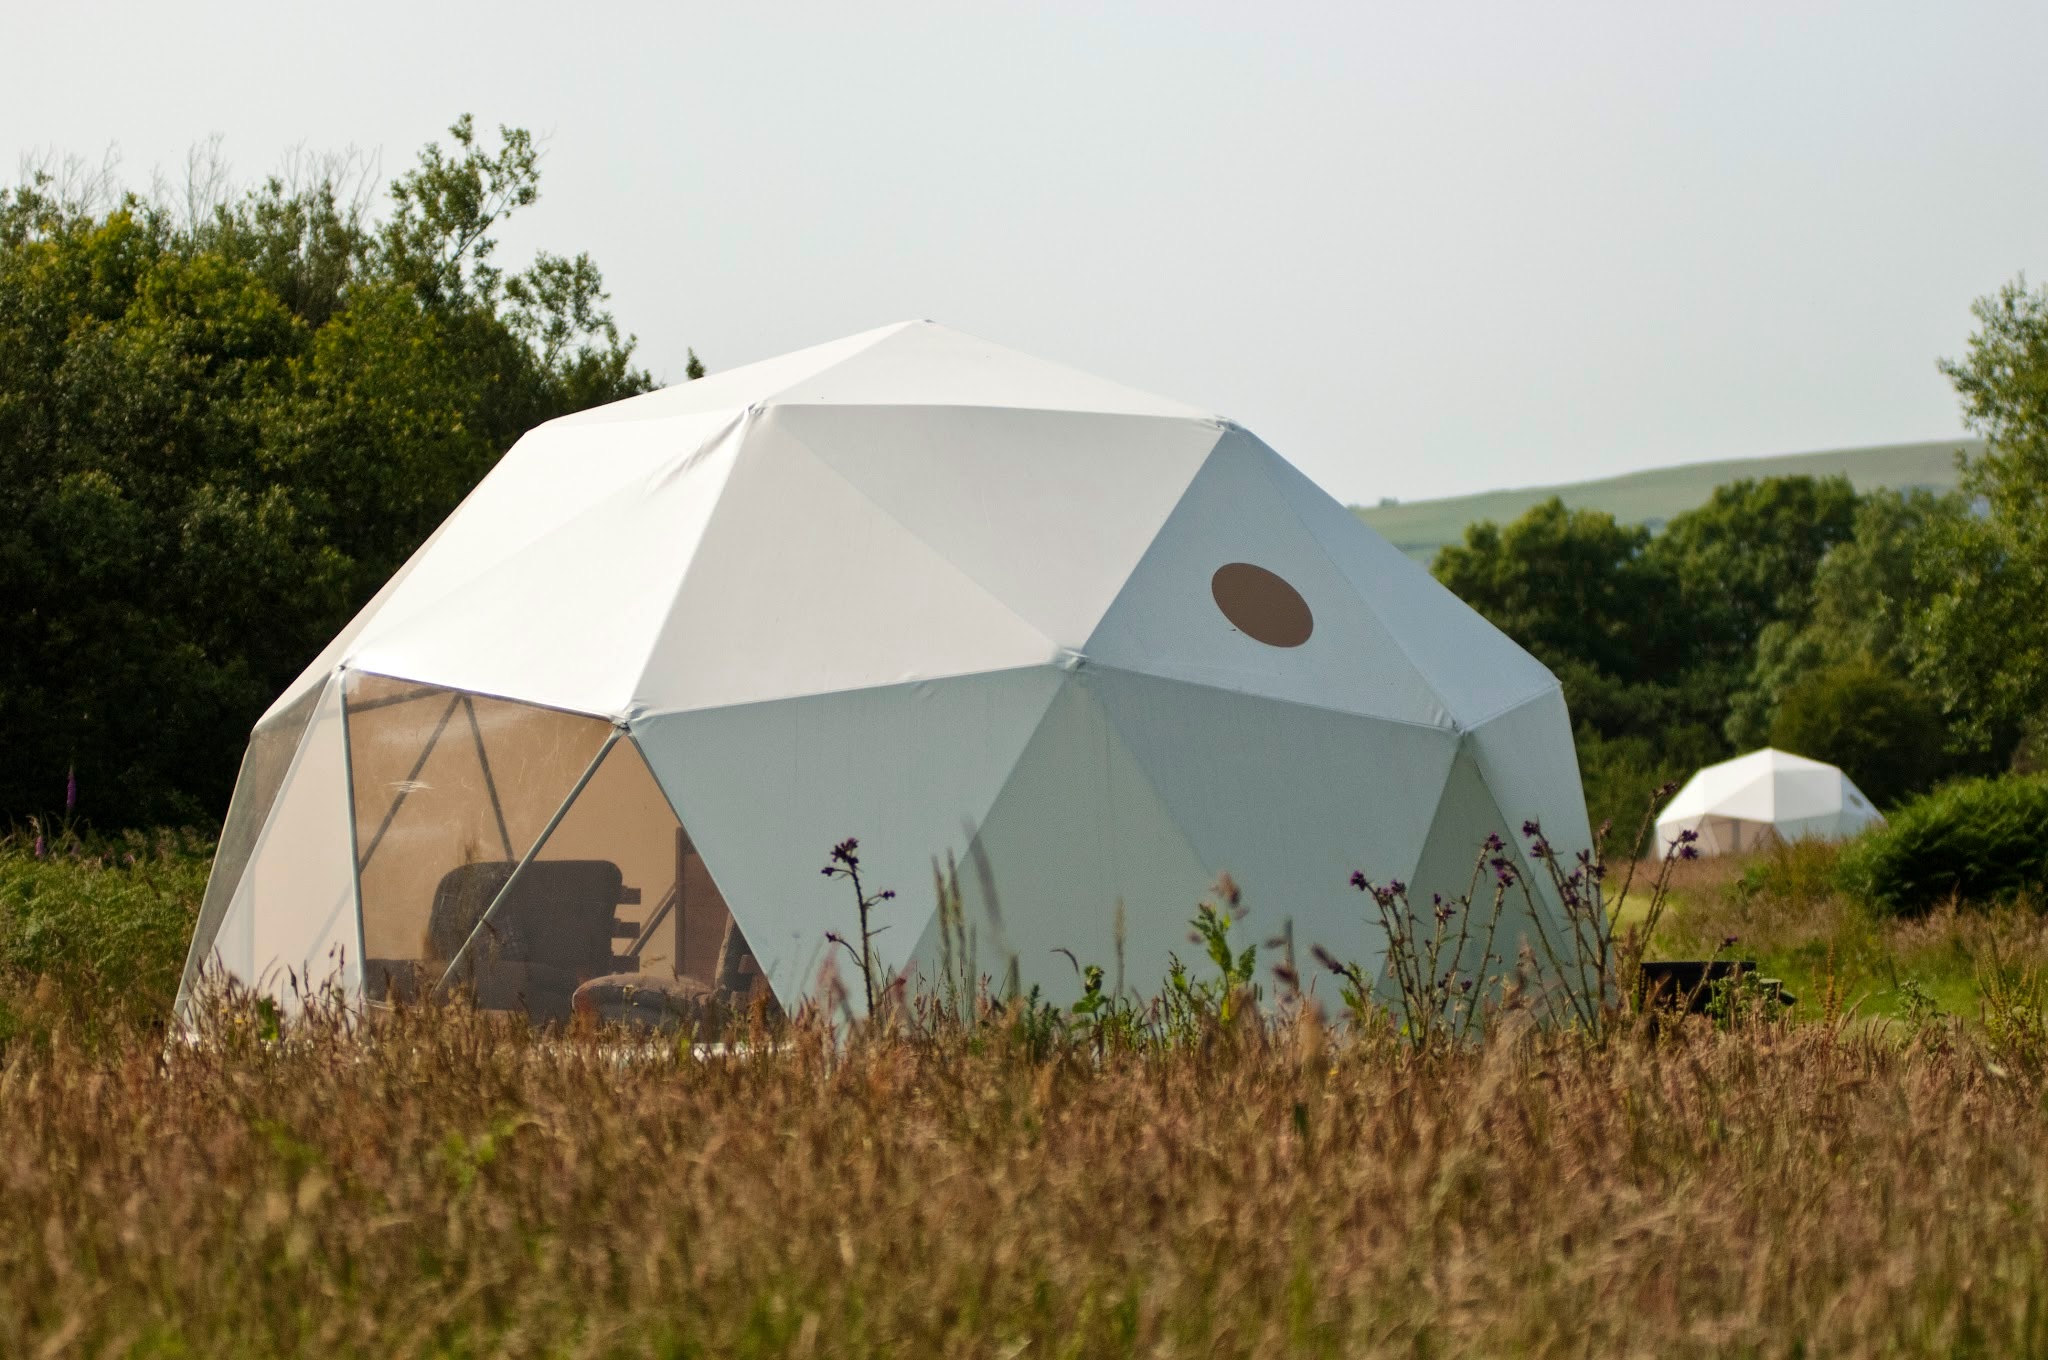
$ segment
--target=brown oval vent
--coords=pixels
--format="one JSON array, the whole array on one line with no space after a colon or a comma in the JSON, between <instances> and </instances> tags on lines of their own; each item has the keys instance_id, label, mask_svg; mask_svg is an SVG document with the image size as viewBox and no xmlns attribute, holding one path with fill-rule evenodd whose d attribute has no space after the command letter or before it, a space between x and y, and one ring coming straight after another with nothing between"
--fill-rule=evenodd
<instances>
[{"instance_id":1,"label":"brown oval vent","mask_svg":"<svg viewBox=\"0 0 2048 1360\"><path fill-rule=\"evenodd\" d=\"M1287 581L1271 571L1249 563L1234 562L1217 569L1212 579L1212 594L1217 605L1229 622L1250 638L1270 646L1288 648L1304 644L1313 632L1313 617L1307 602Z\"/></svg>"}]
</instances>

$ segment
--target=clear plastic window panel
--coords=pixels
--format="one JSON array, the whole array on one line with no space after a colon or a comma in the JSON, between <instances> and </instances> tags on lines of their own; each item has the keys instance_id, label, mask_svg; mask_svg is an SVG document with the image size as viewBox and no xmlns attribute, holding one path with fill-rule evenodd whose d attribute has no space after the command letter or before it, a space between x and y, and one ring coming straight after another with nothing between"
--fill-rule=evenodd
<instances>
[{"instance_id":1,"label":"clear plastic window panel","mask_svg":"<svg viewBox=\"0 0 2048 1360\"><path fill-rule=\"evenodd\" d=\"M452 912L479 916L530 850L613 731L602 719L357 672L348 677L346 700L367 996L374 1002L436 984L460 941L450 923Z\"/></svg>"},{"instance_id":2,"label":"clear plastic window panel","mask_svg":"<svg viewBox=\"0 0 2048 1360\"><path fill-rule=\"evenodd\" d=\"M635 744L600 719L376 676L351 677L348 705L368 997L374 1002L461 988L485 1009L522 1012L539 1021L563 1021L582 1010L599 1018L668 1024L743 1007L768 988L722 896Z\"/></svg>"}]
</instances>

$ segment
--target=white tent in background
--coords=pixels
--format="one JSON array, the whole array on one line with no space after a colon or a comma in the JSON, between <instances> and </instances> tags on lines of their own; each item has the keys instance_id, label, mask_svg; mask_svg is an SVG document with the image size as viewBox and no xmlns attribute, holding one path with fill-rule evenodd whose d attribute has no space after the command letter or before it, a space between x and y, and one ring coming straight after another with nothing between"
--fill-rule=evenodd
<instances>
[{"instance_id":1,"label":"white tent in background","mask_svg":"<svg viewBox=\"0 0 2048 1360\"><path fill-rule=\"evenodd\" d=\"M806 994L853 913L848 890L818 872L832 843L858 836L868 885L900 890L878 913L881 963L933 978L942 946L931 888L934 858L957 857L980 969L1000 975L1008 961L1055 1000L1079 991L1062 949L1111 967L1119 949L1130 986L1155 986L1209 883L1230 870L1266 934L1291 917L1297 944L1372 963L1382 952L1351 871L1450 894L1464 889L1480 841L1536 817L1561 847L1589 840L1568 717L1553 676L1247 431L1217 417L919 322L885 328L548 423L525 436L254 728L180 990L182 1007L207 963L282 998L297 976L370 1001L466 981L484 1004L555 1018L607 977L701 992L768 987L785 1005Z\"/></svg>"},{"instance_id":2,"label":"white tent in background","mask_svg":"<svg viewBox=\"0 0 2048 1360\"><path fill-rule=\"evenodd\" d=\"M1819 761L1768 748L1699 770L1664 808L1657 821L1658 854L1662 855L1688 829L1698 834L1697 847L1702 856L1749 851L1773 840L1844 839L1883 819L1868 799L1839 768Z\"/></svg>"}]
</instances>

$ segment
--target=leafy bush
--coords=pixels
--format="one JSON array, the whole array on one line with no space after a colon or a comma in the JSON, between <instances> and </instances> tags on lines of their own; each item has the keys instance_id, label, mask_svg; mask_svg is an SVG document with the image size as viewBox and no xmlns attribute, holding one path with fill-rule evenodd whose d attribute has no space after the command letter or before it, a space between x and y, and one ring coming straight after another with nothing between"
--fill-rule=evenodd
<instances>
[{"instance_id":1,"label":"leafy bush","mask_svg":"<svg viewBox=\"0 0 2048 1360\"><path fill-rule=\"evenodd\" d=\"M2006 900L2022 896L2048 896L2048 777L2008 777L1960 781L1923 796L1892 813L1888 824L1844 852L1842 870L1844 887L1877 908L1899 914L1918 914L1953 896L1971 902Z\"/></svg>"},{"instance_id":2,"label":"leafy bush","mask_svg":"<svg viewBox=\"0 0 2048 1360\"><path fill-rule=\"evenodd\" d=\"M60 1020L88 1038L132 1024L147 1028L170 1013L210 860L210 847L190 837L160 833L87 843L71 840L51 846L40 837L0 837L0 1043Z\"/></svg>"}]
</instances>

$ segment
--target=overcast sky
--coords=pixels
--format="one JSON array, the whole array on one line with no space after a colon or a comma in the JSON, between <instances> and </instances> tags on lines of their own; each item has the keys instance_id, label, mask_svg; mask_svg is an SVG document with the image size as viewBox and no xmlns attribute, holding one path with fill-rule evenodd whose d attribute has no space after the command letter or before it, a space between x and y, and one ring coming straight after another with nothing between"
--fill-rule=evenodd
<instances>
[{"instance_id":1,"label":"overcast sky","mask_svg":"<svg viewBox=\"0 0 2048 1360\"><path fill-rule=\"evenodd\" d=\"M463 110L546 138L544 200L504 235L506 264L540 247L593 253L656 376L679 381L690 345L716 370L901 318L924 317L1218 411L1244 422L1343 499L1406 498L1584 478L1674 462L1950 436L1961 427L1935 358L1960 350L1972 299L2022 271L2048 278L2048 4L1756 4L1189 6L600 5L286 4L4 4L0 144L22 154L117 151L131 183L181 171L188 146L217 132L238 175L260 177L293 145L376 151L388 177Z\"/></svg>"}]
</instances>

